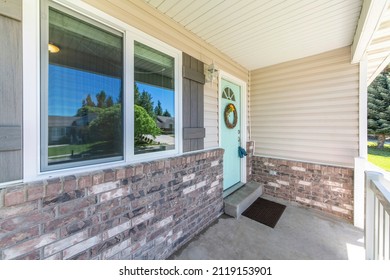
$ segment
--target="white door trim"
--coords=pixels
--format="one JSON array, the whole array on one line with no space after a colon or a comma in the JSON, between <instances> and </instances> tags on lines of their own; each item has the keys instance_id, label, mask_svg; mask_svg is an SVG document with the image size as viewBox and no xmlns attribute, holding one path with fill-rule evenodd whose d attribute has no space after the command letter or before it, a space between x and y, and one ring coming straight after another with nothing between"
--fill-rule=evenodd
<instances>
[{"instance_id":1,"label":"white door trim","mask_svg":"<svg viewBox=\"0 0 390 280\"><path fill-rule=\"evenodd\" d=\"M221 109L221 93L222 95L221 80L223 79L227 80L240 86L241 90L240 110L241 124L240 130L241 134L241 144L244 149L246 149L247 137L247 83L244 81L224 71L220 70L219 69L218 86L218 118L219 146L221 149L221 141L222 117L220 113ZM241 159L241 182L246 184L247 180L247 176L246 157Z\"/></svg>"}]
</instances>

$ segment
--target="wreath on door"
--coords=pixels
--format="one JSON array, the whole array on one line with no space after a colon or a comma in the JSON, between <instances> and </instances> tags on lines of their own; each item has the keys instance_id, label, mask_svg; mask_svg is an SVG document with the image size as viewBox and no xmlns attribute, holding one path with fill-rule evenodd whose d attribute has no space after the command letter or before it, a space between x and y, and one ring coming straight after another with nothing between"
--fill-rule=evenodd
<instances>
[{"instance_id":1,"label":"wreath on door","mask_svg":"<svg viewBox=\"0 0 390 280\"><path fill-rule=\"evenodd\" d=\"M231 103L230 103L226 105L224 112L224 120L227 127L231 129L235 127L237 124L238 119L237 115L237 111L235 105ZM232 112L233 114L233 119L234 120L230 121L229 117Z\"/></svg>"}]
</instances>

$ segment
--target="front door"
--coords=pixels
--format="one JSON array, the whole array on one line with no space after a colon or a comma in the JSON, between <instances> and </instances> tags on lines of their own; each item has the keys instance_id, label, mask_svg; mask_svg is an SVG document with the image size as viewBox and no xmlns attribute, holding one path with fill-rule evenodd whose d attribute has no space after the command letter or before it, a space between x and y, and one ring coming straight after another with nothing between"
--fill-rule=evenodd
<instances>
[{"instance_id":1,"label":"front door","mask_svg":"<svg viewBox=\"0 0 390 280\"><path fill-rule=\"evenodd\" d=\"M240 86L223 78L221 80L221 91L220 96L221 100L220 115L221 147L225 150L223 160L223 177L224 175L223 187L224 191L241 181L241 160L238 153L238 148L240 145L241 115L240 113L241 109L240 105L241 95L241 86Z\"/></svg>"}]
</instances>

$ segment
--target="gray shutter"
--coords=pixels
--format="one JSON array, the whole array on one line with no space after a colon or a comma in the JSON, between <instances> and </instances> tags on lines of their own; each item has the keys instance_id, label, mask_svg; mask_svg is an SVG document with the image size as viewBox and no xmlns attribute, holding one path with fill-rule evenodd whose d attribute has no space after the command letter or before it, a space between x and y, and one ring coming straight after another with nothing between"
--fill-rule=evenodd
<instances>
[{"instance_id":1,"label":"gray shutter","mask_svg":"<svg viewBox=\"0 0 390 280\"><path fill-rule=\"evenodd\" d=\"M202 150L204 147L205 130L204 125L204 85L205 81L204 70L204 64L200 61L192 57L187 54L183 53L183 151L186 152L198 150Z\"/></svg>"},{"instance_id":2,"label":"gray shutter","mask_svg":"<svg viewBox=\"0 0 390 280\"><path fill-rule=\"evenodd\" d=\"M1 14L5 14L10 17L0 16L0 88L0 183L10 181L22 179L22 25L20 21L11 18L15 18L14 14L18 14L17 7L19 7L21 12L21 1L19 6L15 5L20 1L13 1L9 3L16 4L6 8L0 2Z\"/></svg>"}]
</instances>

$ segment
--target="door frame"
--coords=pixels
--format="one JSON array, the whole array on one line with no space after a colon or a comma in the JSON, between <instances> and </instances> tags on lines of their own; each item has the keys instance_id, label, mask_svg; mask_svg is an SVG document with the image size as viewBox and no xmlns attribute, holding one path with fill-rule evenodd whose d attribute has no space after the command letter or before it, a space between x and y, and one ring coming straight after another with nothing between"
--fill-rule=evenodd
<instances>
[{"instance_id":1,"label":"door frame","mask_svg":"<svg viewBox=\"0 0 390 280\"><path fill-rule=\"evenodd\" d=\"M241 120L240 124L241 144L244 149L246 149L247 137L247 83L244 81L224 71L220 70L219 72L220 74L218 78L218 123L219 129L218 127L219 137L218 135L219 142L219 146L221 149L222 137L222 133L221 133L223 121L223 117L221 114L221 100L222 90L221 86L222 86L221 80L224 79L231 82L236 84L241 87L240 102L240 116ZM247 183L247 174L246 157L240 158L241 172L241 180L240 178L241 183Z\"/></svg>"}]
</instances>

